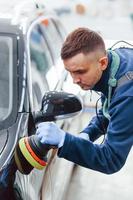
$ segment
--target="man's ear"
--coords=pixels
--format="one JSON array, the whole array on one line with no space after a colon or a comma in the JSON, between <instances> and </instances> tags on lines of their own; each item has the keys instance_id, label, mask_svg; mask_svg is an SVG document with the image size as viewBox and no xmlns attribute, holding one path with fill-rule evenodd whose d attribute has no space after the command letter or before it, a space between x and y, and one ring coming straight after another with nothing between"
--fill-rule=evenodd
<instances>
[{"instance_id":1,"label":"man's ear","mask_svg":"<svg viewBox=\"0 0 133 200\"><path fill-rule=\"evenodd\" d=\"M108 63L108 58L109 57L105 56L101 58L100 57L99 61L101 69L102 70L104 71L107 67Z\"/></svg>"}]
</instances>

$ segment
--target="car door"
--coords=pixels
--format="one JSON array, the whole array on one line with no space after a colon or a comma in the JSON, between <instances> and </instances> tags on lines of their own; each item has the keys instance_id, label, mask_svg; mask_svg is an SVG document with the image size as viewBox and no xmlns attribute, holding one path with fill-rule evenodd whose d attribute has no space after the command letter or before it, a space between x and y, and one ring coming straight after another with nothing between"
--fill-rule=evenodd
<instances>
[{"instance_id":1,"label":"car door","mask_svg":"<svg viewBox=\"0 0 133 200\"><path fill-rule=\"evenodd\" d=\"M62 62L60 58L60 49L63 41L63 37L53 22L51 18L42 18L41 16L41 21L37 20L37 23L34 22L34 25L30 29L27 40L28 46L27 53L28 51L28 72L27 76L29 93L30 99L30 108L32 113L39 111L41 107L42 98L45 92L51 90L59 90L63 89L64 79L65 81L66 75ZM54 194L54 200L60 200L64 194L65 190L70 178L72 170L73 164L63 159L58 159L55 150L51 150L48 155L48 166L42 171L34 169L30 174L26 176L22 175L18 172L16 176L17 181L20 187L19 187L22 199L27 200L31 199L38 200L42 195L42 199L52 200ZM67 121L61 120L56 122L60 128L67 128ZM64 178L64 173L67 175ZM40 193L41 188L42 188L42 192Z\"/></svg>"},{"instance_id":2,"label":"car door","mask_svg":"<svg viewBox=\"0 0 133 200\"><path fill-rule=\"evenodd\" d=\"M53 60L52 60L50 52L47 46L47 44L43 37L38 28L38 24L36 24L36 25L32 27L29 36L29 40L27 52L29 52L29 54L27 54L28 60L28 68L30 68L26 71L28 72L27 77L29 94L30 98L30 105L31 113L33 113L39 111L41 107L41 104L44 93L49 90L47 79L45 76L49 70L53 65ZM16 199L31 200L29 199L39 200L40 198L40 193L43 177L45 170L45 169L40 171L36 169L33 169L31 173L28 175L23 175L19 172L16 173L16 177L14 185L14 187L16 194ZM28 123L31 123L30 119ZM30 134L32 133L27 133Z\"/></svg>"}]
</instances>

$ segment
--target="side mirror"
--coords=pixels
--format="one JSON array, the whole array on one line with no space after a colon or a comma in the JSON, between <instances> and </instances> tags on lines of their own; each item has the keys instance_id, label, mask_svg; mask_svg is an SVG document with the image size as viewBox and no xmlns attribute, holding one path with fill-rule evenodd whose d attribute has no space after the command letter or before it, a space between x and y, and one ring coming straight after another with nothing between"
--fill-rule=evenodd
<instances>
[{"instance_id":1,"label":"side mirror","mask_svg":"<svg viewBox=\"0 0 133 200\"><path fill-rule=\"evenodd\" d=\"M38 123L48 121L53 121L57 119L63 119L74 116L79 113L82 109L82 105L81 100L75 95L70 93L62 92L64 91L59 92L55 91L51 91L46 93L45 94L42 100L42 106L40 111L36 113L35 112L34 120L35 118L35 123Z\"/></svg>"}]
</instances>

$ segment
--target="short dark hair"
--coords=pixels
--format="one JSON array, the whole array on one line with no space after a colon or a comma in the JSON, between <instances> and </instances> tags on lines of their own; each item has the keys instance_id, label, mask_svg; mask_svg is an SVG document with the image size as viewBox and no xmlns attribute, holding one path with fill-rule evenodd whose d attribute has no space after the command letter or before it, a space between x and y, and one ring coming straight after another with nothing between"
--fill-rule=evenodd
<instances>
[{"instance_id":1,"label":"short dark hair","mask_svg":"<svg viewBox=\"0 0 133 200\"><path fill-rule=\"evenodd\" d=\"M69 58L73 57L74 56L79 53L83 53L86 54L99 49L106 53L105 46L105 44L101 36L96 32L88 28L77 28L77 29L73 31L70 33L69 34L64 42L64 43L61 50L61 57L63 60Z\"/></svg>"}]
</instances>

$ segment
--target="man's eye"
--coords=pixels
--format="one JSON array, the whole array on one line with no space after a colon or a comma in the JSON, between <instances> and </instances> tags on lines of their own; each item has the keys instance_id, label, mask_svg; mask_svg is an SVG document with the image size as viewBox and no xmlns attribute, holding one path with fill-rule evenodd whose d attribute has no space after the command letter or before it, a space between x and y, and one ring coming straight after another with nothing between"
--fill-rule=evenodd
<instances>
[{"instance_id":1,"label":"man's eye","mask_svg":"<svg viewBox=\"0 0 133 200\"><path fill-rule=\"evenodd\" d=\"M76 74L84 74L86 72L84 71L77 71Z\"/></svg>"}]
</instances>

